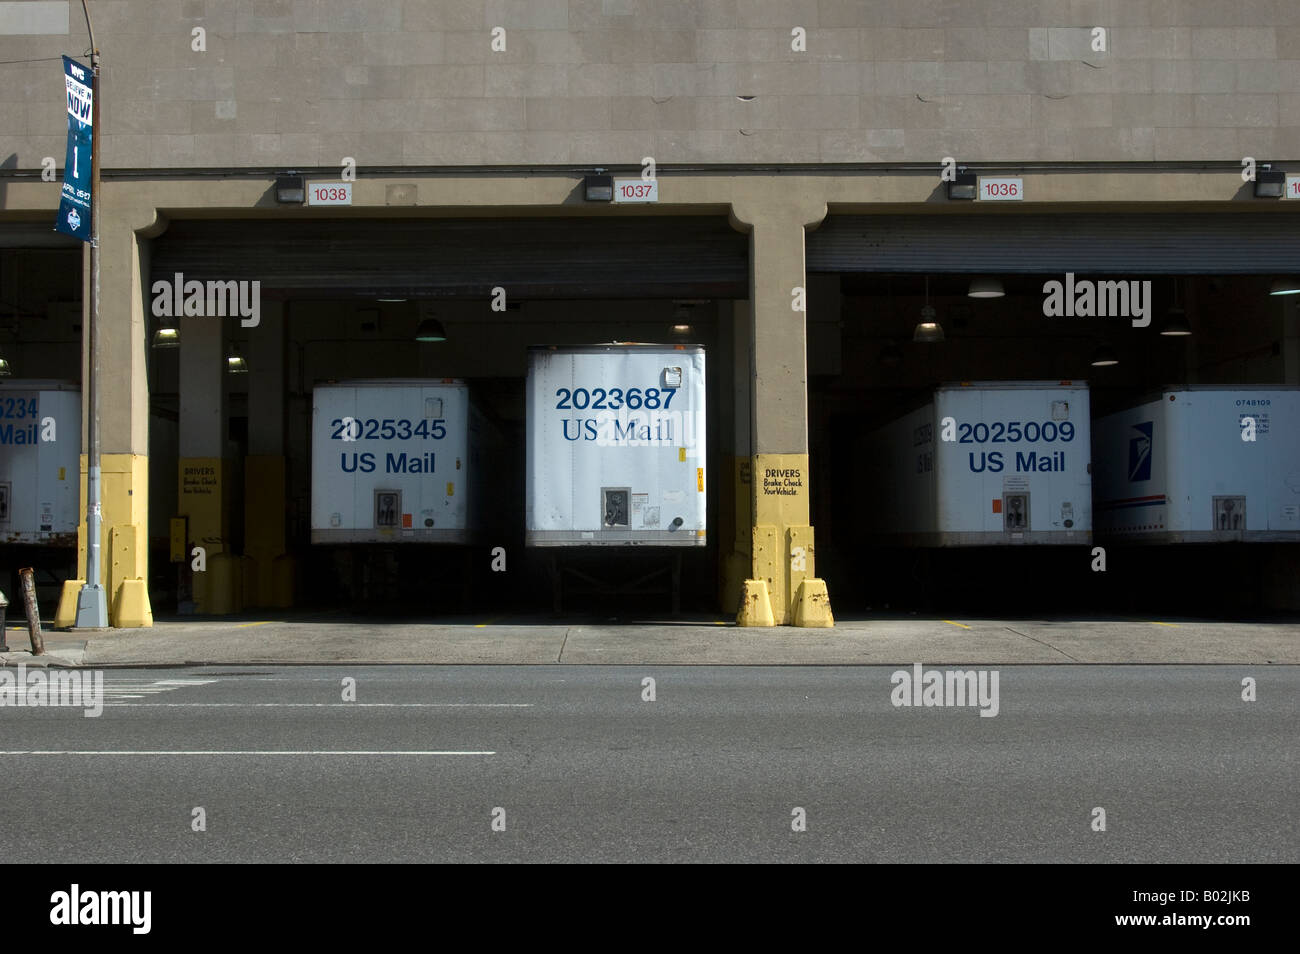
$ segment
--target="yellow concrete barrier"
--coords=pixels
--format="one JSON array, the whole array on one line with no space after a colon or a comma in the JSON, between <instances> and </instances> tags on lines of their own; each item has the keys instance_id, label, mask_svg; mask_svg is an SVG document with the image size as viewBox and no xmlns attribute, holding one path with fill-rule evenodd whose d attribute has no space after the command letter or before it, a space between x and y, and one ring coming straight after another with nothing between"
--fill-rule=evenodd
<instances>
[{"instance_id":1,"label":"yellow concrete barrier","mask_svg":"<svg viewBox=\"0 0 1300 954\"><path fill-rule=\"evenodd\" d=\"M766 580L745 580L742 596L742 601L737 617L737 623L742 626L759 626L770 627L776 625Z\"/></svg>"},{"instance_id":2,"label":"yellow concrete barrier","mask_svg":"<svg viewBox=\"0 0 1300 954\"><path fill-rule=\"evenodd\" d=\"M75 625L79 591L86 584L84 579L64 580L62 587L53 625L55 629L70 629Z\"/></svg>"},{"instance_id":3,"label":"yellow concrete barrier","mask_svg":"<svg viewBox=\"0 0 1300 954\"><path fill-rule=\"evenodd\" d=\"M834 626L828 591L824 581L820 579L804 579L799 585L797 592L794 619L794 625L802 627L830 628Z\"/></svg>"}]
</instances>

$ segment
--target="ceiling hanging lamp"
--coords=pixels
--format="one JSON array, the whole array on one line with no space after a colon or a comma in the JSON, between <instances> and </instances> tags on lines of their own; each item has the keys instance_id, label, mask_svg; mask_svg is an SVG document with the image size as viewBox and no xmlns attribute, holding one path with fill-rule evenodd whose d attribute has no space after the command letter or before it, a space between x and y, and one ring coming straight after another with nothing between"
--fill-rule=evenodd
<instances>
[{"instance_id":1,"label":"ceiling hanging lamp","mask_svg":"<svg viewBox=\"0 0 1300 954\"><path fill-rule=\"evenodd\" d=\"M936 310L929 304L928 287L928 275L925 279L925 302L921 310L921 319L915 327L912 341L922 343L933 343L942 342L945 336L942 326L938 323Z\"/></svg>"}]
</instances>

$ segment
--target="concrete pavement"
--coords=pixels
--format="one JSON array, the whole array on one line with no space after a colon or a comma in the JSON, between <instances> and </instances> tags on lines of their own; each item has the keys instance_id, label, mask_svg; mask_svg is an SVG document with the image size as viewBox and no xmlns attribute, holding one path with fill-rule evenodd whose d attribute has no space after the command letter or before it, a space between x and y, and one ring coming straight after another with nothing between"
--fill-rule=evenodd
<instances>
[{"instance_id":1,"label":"concrete pavement","mask_svg":"<svg viewBox=\"0 0 1300 954\"><path fill-rule=\"evenodd\" d=\"M853 862L1296 863L1300 857L1295 726L1300 715L1300 669L1293 667L1022 666L1000 668L998 715L985 718L973 708L895 708L891 667L549 667L224 667L176 672L113 670L103 674L103 714L87 719L79 708L1 708L0 802L23 812L0 831L0 852L9 863L190 862ZM1100 904L1094 888L1061 890L1059 904ZM1258 701L1242 700L1242 679L1258 680ZM355 680L356 702L342 701L344 680ZM656 679L655 701L646 699L645 678Z\"/></svg>"},{"instance_id":2,"label":"concrete pavement","mask_svg":"<svg viewBox=\"0 0 1300 954\"><path fill-rule=\"evenodd\" d=\"M1103 617L1047 619L938 618L909 615L838 619L834 629L742 628L727 620L707 617L636 621L609 618L461 617L434 620L372 619L341 613L213 619L182 618L156 621L154 628L112 630L100 633L45 631L48 661L64 665L145 666L200 664L422 664L889 665L915 662L1011 664L1136 663L1169 664L1300 664L1300 618L1233 622L1173 618L1157 619ZM25 628L10 624L7 636L11 652L0 657L5 663L32 662Z\"/></svg>"}]
</instances>

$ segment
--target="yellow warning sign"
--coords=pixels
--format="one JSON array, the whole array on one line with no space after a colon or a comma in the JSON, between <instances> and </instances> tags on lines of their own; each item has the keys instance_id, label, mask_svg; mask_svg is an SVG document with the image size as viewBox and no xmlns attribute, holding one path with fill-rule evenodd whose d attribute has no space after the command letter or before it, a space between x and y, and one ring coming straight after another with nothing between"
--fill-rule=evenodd
<instances>
[{"instance_id":1,"label":"yellow warning sign","mask_svg":"<svg viewBox=\"0 0 1300 954\"><path fill-rule=\"evenodd\" d=\"M702 467L697 468L697 488L698 492L703 492L704 488L703 473L704 472Z\"/></svg>"}]
</instances>

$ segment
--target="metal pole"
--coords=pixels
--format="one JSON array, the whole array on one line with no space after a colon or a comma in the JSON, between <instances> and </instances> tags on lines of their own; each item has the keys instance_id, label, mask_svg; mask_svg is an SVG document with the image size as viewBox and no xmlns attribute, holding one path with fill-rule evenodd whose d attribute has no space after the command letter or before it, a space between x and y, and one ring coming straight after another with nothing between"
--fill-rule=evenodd
<instances>
[{"instance_id":1,"label":"metal pole","mask_svg":"<svg viewBox=\"0 0 1300 954\"><path fill-rule=\"evenodd\" d=\"M8 602L3 591L0 591L0 653L8 653L10 650L7 644L5 634L5 619Z\"/></svg>"},{"instance_id":2,"label":"metal pole","mask_svg":"<svg viewBox=\"0 0 1300 954\"><path fill-rule=\"evenodd\" d=\"M34 570L30 568L21 568L19 572L26 614L28 622L30 642L33 656L44 655L44 649L39 612L34 586Z\"/></svg>"},{"instance_id":3,"label":"metal pole","mask_svg":"<svg viewBox=\"0 0 1300 954\"><path fill-rule=\"evenodd\" d=\"M91 227L90 258L91 288L88 324L89 354L87 365L87 450L88 466L86 520L87 547L86 580L79 594L75 625L79 628L102 628L108 625L106 594L101 583L101 459L99 417L100 295L100 259L99 252L101 208L100 159L102 132L100 125L100 55L95 43L87 0L81 0L90 38L92 73Z\"/></svg>"}]
</instances>

